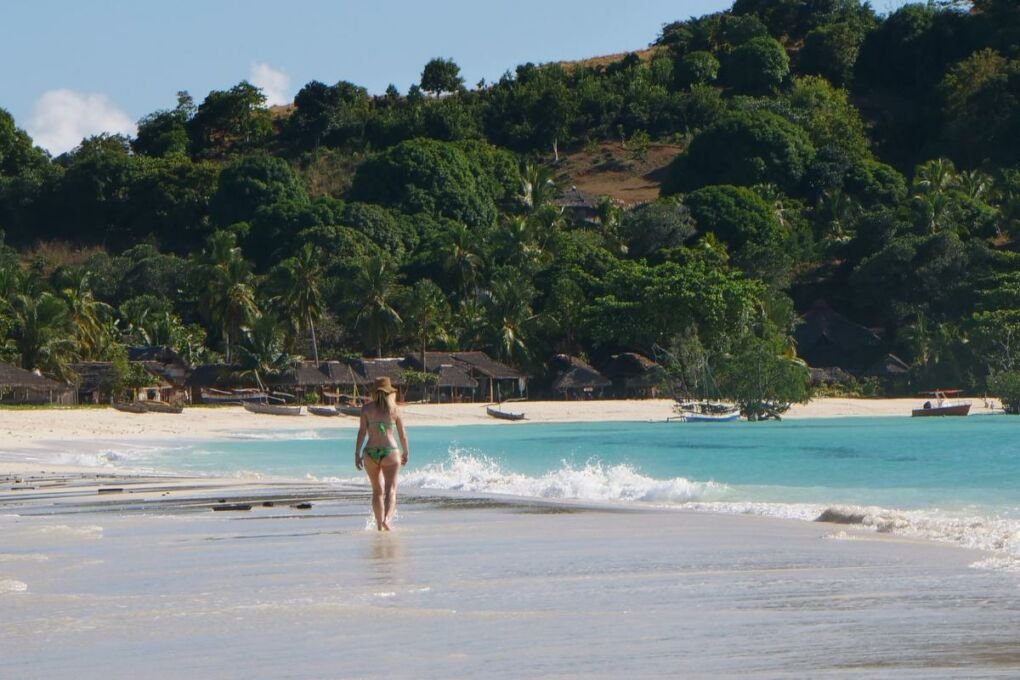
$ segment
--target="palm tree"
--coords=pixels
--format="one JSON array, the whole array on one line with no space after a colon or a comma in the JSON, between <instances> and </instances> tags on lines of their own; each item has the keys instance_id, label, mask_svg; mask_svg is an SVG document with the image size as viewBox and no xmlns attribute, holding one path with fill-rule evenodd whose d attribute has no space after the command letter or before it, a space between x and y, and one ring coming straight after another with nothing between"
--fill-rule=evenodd
<instances>
[{"instance_id":1,"label":"palm tree","mask_svg":"<svg viewBox=\"0 0 1020 680\"><path fill-rule=\"evenodd\" d=\"M204 282L201 298L212 321L220 326L223 336L227 363L231 363L232 338L236 339L240 333L240 329L259 313L255 298L255 286L250 264L243 258L240 248L236 246L235 234L224 231L219 231L210 236L208 249L204 257L204 263L201 270Z\"/></svg>"},{"instance_id":2,"label":"palm tree","mask_svg":"<svg viewBox=\"0 0 1020 680\"><path fill-rule=\"evenodd\" d=\"M957 176L956 183L957 187L966 195L975 200L986 200L994 187L994 182L991 176L979 170L961 171Z\"/></svg>"},{"instance_id":3,"label":"palm tree","mask_svg":"<svg viewBox=\"0 0 1020 680\"><path fill-rule=\"evenodd\" d=\"M78 353L83 360L101 360L110 356L114 338L112 317L113 309L108 304L95 300L93 293L89 286L89 277L87 273L79 279L76 286L64 289L61 294L68 306L70 319L78 346Z\"/></svg>"},{"instance_id":4,"label":"palm tree","mask_svg":"<svg viewBox=\"0 0 1020 680\"><path fill-rule=\"evenodd\" d=\"M430 340L447 338L447 326L450 320L450 310L446 299L438 285L429 279L421 279L414 285L407 300L404 316L408 328L412 333L416 341L421 344L422 370L427 372L426 353Z\"/></svg>"},{"instance_id":5,"label":"palm tree","mask_svg":"<svg viewBox=\"0 0 1020 680\"><path fill-rule=\"evenodd\" d=\"M954 187L957 181L957 172L951 160L944 158L937 158L929 161L917 167L914 179L914 189L921 194L942 194Z\"/></svg>"},{"instance_id":6,"label":"palm tree","mask_svg":"<svg viewBox=\"0 0 1020 680\"><path fill-rule=\"evenodd\" d=\"M295 256L281 262L280 269L283 279L283 290L280 299L295 320L295 327L299 330L309 330L311 338L314 361L319 366L319 360L315 328L316 321L322 317L322 272L312 244L307 243Z\"/></svg>"},{"instance_id":7,"label":"palm tree","mask_svg":"<svg viewBox=\"0 0 1020 680\"><path fill-rule=\"evenodd\" d=\"M553 171L546 166L525 164L521 174L522 179L520 201L532 212L549 203L559 195L559 189L555 181Z\"/></svg>"},{"instance_id":8,"label":"palm tree","mask_svg":"<svg viewBox=\"0 0 1020 680\"><path fill-rule=\"evenodd\" d=\"M482 256L478 253L479 245L478 240L470 229L465 225L457 223L445 236L443 247L447 254L444 263L444 268L455 275L460 281L464 298L469 297L469 291L475 284L483 263Z\"/></svg>"},{"instance_id":9,"label":"palm tree","mask_svg":"<svg viewBox=\"0 0 1020 680\"><path fill-rule=\"evenodd\" d=\"M853 220L860 210L860 206L839 188L824 191L819 202L818 209L828 225L826 236L838 242L845 241L847 237L847 227Z\"/></svg>"},{"instance_id":10,"label":"palm tree","mask_svg":"<svg viewBox=\"0 0 1020 680\"><path fill-rule=\"evenodd\" d=\"M378 256L365 259L363 265L358 271L351 283L353 297L361 302L354 324L362 329L367 341L375 345L377 357L382 357L382 345L397 331L403 320L391 303L398 292L397 274L391 262L388 258Z\"/></svg>"},{"instance_id":11,"label":"palm tree","mask_svg":"<svg viewBox=\"0 0 1020 680\"><path fill-rule=\"evenodd\" d=\"M298 358L286 352L285 335L282 326L274 314L266 313L257 317L251 327L243 329L243 336L238 349L238 356L242 374L253 374L260 389L265 389L261 377L277 375L294 367L298 362Z\"/></svg>"},{"instance_id":12,"label":"palm tree","mask_svg":"<svg viewBox=\"0 0 1020 680\"><path fill-rule=\"evenodd\" d=\"M68 375L66 364L75 357L76 343L67 305L63 300L49 292L43 292L37 295L27 292L19 292L10 297L6 305L12 324L10 343L20 358L21 367L27 370L38 369L64 377Z\"/></svg>"},{"instance_id":13,"label":"palm tree","mask_svg":"<svg viewBox=\"0 0 1020 680\"><path fill-rule=\"evenodd\" d=\"M504 270L493 277L486 306L489 320L490 343L498 357L509 360L522 359L528 355L527 338L528 333L527 324L536 318L531 307L531 303L536 293L526 279L512 270Z\"/></svg>"}]
</instances>

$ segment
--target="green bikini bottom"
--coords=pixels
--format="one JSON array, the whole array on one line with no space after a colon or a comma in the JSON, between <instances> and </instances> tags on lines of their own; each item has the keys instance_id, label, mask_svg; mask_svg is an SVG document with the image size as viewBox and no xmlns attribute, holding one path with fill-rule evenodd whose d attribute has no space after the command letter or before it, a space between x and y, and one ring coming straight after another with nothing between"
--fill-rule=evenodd
<instances>
[{"instance_id":1,"label":"green bikini bottom","mask_svg":"<svg viewBox=\"0 0 1020 680\"><path fill-rule=\"evenodd\" d=\"M396 448L384 447L365 447L363 451L364 455L372 459L377 464L381 464L382 460L391 453L400 451Z\"/></svg>"}]
</instances>

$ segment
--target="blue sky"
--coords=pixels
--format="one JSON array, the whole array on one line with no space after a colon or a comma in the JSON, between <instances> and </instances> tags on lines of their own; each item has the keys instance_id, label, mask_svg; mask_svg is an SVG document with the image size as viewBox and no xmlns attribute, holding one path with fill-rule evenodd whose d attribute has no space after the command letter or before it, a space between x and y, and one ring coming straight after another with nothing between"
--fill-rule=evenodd
<instances>
[{"instance_id":1,"label":"blue sky","mask_svg":"<svg viewBox=\"0 0 1020 680\"><path fill-rule=\"evenodd\" d=\"M379 93L391 82L402 91L418 80L424 62L435 56L451 57L460 65L467 84L494 79L520 63L566 60L643 48L654 40L663 23L729 8L732 0L517 0L511 3L482 0L242 0L11 0L3 8L4 37L0 42L0 103L39 144L57 154L74 146L83 136L103 131L133 132L134 123L147 113L174 106L176 91L188 90L199 103L211 89L226 89L245 78L262 87L271 100L288 101L306 82L349 80ZM903 4L905 0L875 0L872 5L883 14Z\"/></svg>"}]
</instances>

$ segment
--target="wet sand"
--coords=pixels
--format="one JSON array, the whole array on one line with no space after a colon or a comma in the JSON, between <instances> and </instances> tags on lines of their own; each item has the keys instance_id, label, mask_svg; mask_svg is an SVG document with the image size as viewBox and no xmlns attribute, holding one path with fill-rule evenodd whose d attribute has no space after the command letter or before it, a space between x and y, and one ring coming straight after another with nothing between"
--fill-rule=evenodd
<instances>
[{"instance_id":1,"label":"wet sand","mask_svg":"<svg viewBox=\"0 0 1020 680\"><path fill-rule=\"evenodd\" d=\"M1016 641L1020 628L1018 575L972 568L983 553L825 524L751 517L611 508L568 502L498 500L455 494L404 496L394 533L371 531L364 488L280 481L249 482L132 476L52 474L0 481L0 676L24 678L195 677L502 677L1014 677L1020 670ZM214 510L241 504L251 510Z\"/></svg>"}]
</instances>

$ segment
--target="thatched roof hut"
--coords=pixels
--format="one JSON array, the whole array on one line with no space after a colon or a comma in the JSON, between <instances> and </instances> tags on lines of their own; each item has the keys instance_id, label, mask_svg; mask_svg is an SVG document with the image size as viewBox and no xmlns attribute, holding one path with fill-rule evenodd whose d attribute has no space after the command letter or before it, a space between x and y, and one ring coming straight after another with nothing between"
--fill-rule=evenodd
<instances>
[{"instance_id":1,"label":"thatched roof hut","mask_svg":"<svg viewBox=\"0 0 1020 680\"><path fill-rule=\"evenodd\" d=\"M625 352L611 356L610 360L603 368L603 373L612 381L615 392L622 396L656 397L665 380L666 375L664 367L649 358L634 352Z\"/></svg>"},{"instance_id":2,"label":"thatched roof hut","mask_svg":"<svg viewBox=\"0 0 1020 680\"><path fill-rule=\"evenodd\" d=\"M893 378L907 374L910 369L909 365L897 356L892 354L886 354L863 372L864 377Z\"/></svg>"},{"instance_id":3,"label":"thatched roof hut","mask_svg":"<svg viewBox=\"0 0 1020 680\"><path fill-rule=\"evenodd\" d=\"M854 322L833 309L824 301L819 301L801 317L801 322L794 331L798 355L813 367L838 367L851 371L862 371L874 363L883 353L883 340L872 330Z\"/></svg>"},{"instance_id":4,"label":"thatched roof hut","mask_svg":"<svg viewBox=\"0 0 1020 680\"><path fill-rule=\"evenodd\" d=\"M580 358L559 353L550 362L553 368L557 371L557 375L552 384L552 388L561 393L566 399L572 396L589 398L612 384L610 380Z\"/></svg>"},{"instance_id":5,"label":"thatched roof hut","mask_svg":"<svg viewBox=\"0 0 1020 680\"><path fill-rule=\"evenodd\" d=\"M123 378L113 362L90 361L71 363L67 366L76 376L75 382L79 403L101 403L113 398L126 396L115 393L122 388ZM160 374L158 362L129 362L143 368L150 378L149 384L143 387L130 388L132 400L142 400L146 399L172 401L174 386Z\"/></svg>"},{"instance_id":6,"label":"thatched roof hut","mask_svg":"<svg viewBox=\"0 0 1020 680\"><path fill-rule=\"evenodd\" d=\"M503 398L515 393L519 396L523 396L526 388L527 376L516 369L493 359L482 351L467 351L465 352L426 352L423 359L421 352L408 354L405 358L405 366L412 369L432 371L435 366L447 366L456 367L464 371L477 384L473 389L476 393L487 396L489 400L495 401L499 392Z\"/></svg>"},{"instance_id":7,"label":"thatched roof hut","mask_svg":"<svg viewBox=\"0 0 1020 680\"><path fill-rule=\"evenodd\" d=\"M55 403L68 404L73 403L73 391L69 385L44 377L39 374L19 368L7 363L0 362L0 403L18 404L45 403Z\"/></svg>"}]
</instances>

